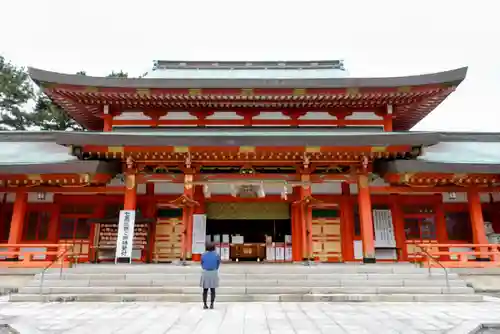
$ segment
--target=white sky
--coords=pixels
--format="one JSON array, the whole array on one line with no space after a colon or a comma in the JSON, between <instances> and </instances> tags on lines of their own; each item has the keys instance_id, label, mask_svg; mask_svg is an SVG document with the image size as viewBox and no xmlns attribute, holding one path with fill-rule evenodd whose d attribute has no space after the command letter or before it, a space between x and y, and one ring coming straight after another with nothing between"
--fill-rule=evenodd
<instances>
[{"instance_id":1,"label":"white sky","mask_svg":"<svg viewBox=\"0 0 500 334\"><path fill-rule=\"evenodd\" d=\"M414 129L421 130L500 131L500 15L500 2L491 0L464 1L460 0L378 1L332 0L261 0L241 1L231 0L169 1L89 0L82 1L54 0L2 0L0 7L0 53L17 64L61 72L74 73L83 69L90 75L101 76L120 69L136 77L150 69L154 59L175 60L305 60L344 59L351 76L391 76L419 74L469 66L469 72L466 80L455 93Z\"/></svg>"}]
</instances>

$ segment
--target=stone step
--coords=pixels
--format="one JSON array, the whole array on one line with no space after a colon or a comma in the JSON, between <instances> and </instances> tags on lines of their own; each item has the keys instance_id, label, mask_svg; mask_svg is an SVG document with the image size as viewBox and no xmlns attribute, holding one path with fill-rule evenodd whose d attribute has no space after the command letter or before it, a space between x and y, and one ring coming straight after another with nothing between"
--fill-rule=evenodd
<instances>
[{"instance_id":1,"label":"stone step","mask_svg":"<svg viewBox=\"0 0 500 334\"><path fill-rule=\"evenodd\" d=\"M296 294L255 294L237 295L219 294L217 297L217 302L324 302L478 302L483 301L483 296L472 294L422 294L418 295L406 294L311 294L304 295ZM29 294L15 294L10 296L10 302L201 302L201 296L194 294L130 294L126 295L108 294L55 294L51 295Z\"/></svg>"},{"instance_id":2,"label":"stone step","mask_svg":"<svg viewBox=\"0 0 500 334\"><path fill-rule=\"evenodd\" d=\"M221 273L236 274L245 274L249 273L262 274L298 274L321 273L356 274L376 273L385 274L395 273L396 274L427 273L428 269L411 266L401 266L353 265L329 265L307 266L296 265L284 266L278 265L264 265L244 266L234 265L221 267ZM126 266L117 265L101 267L101 265L94 266L78 266L73 268L63 269L64 273L70 272L77 274L105 274L160 273L183 274L200 271L200 266L145 265L141 266ZM47 273L59 273L60 268L52 268L47 270ZM443 273L443 270L439 268L433 268L430 272L437 273Z\"/></svg>"},{"instance_id":3,"label":"stone step","mask_svg":"<svg viewBox=\"0 0 500 334\"><path fill-rule=\"evenodd\" d=\"M474 289L467 287L374 287L370 286L350 287L300 287L278 286L242 287L228 287L222 286L218 290L222 294L228 294L232 295L243 294L341 294L463 294L474 293ZM200 294L200 287L153 287L149 286L141 287L125 287L117 286L115 287L42 287L42 293L49 294L117 294L121 295L126 294ZM40 293L40 287L26 287L19 289L19 294L35 294Z\"/></svg>"},{"instance_id":4,"label":"stone step","mask_svg":"<svg viewBox=\"0 0 500 334\"><path fill-rule=\"evenodd\" d=\"M338 273L318 274L257 274L253 273L243 274L229 274L222 272L219 276L221 280L269 280L267 279L279 280L368 280L372 279L377 280L399 280L403 279L414 280L418 280L433 279L444 280L446 276L441 273L434 273L430 275L426 273L402 274L342 274ZM44 274L44 281L53 280L114 280L112 281L127 280L199 280L201 271L197 271L189 274L151 273L117 274L105 274L71 273L65 272L62 276L58 274ZM447 279L459 279L457 274L450 274ZM37 275L34 279L41 279L41 275Z\"/></svg>"},{"instance_id":5,"label":"stone step","mask_svg":"<svg viewBox=\"0 0 500 334\"><path fill-rule=\"evenodd\" d=\"M389 279L353 280L276 280L271 279L261 280L256 280L248 279L246 280L222 280L221 284L226 287L253 286L297 286L312 287L335 286L372 286L376 287L385 286L447 286L446 279L396 280ZM117 281L113 280L44 280L43 287L77 287L122 286L126 287L143 286L169 286L173 287L186 286L198 286L200 282L199 276L195 279L183 280L121 280ZM448 281L448 286L465 287L466 285L465 281L457 279L452 279ZM42 284L40 280L33 280L26 286L33 287L38 287Z\"/></svg>"}]
</instances>

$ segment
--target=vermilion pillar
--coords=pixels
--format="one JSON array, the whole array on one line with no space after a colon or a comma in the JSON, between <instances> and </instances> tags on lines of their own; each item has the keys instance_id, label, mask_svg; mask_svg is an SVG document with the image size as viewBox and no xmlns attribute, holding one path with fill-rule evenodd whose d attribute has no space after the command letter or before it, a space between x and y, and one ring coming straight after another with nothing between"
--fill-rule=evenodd
<instances>
[{"instance_id":1,"label":"vermilion pillar","mask_svg":"<svg viewBox=\"0 0 500 334\"><path fill-rule=\"evenodd\" d=\"M192 259L192 248L193 222L193 218L194 208L190 206L183 207L183 220L185 235L185 245L184 243L186 257L187 261ZM193 174L186 174L185 177L184 196L192 200L194 196L194 187L192 183L193 179Z\"/></svg>"},{"instance_id":2,"label":"vermilion pillar","mask_svg":"<svg viewBox=\"0 0 500 334\"><path fill-rule=\"evenodd\" d=\"M342 192L341 215L342 220L341 225L342 255L343 261L354 261L354 228L353 211L352 204L350 200L350 185L346 182L342 182L341 187Z\"/></svg>"},{"instance_id":3,"label":"vermilion pillar","mask_svg":"<svg viewBox=\"0 0 500 334\"><path fill-rule=\"evenodd\" d=\"M16 195L11 222L8 243L13 245L20 244L22 236L24 222L27 210L27 205L28 193L24 192L17 192ZM17 256L9 256L9 258L17 258ZM11 251L17 250L15 247Z\"/></svg>"},{"instance_id":4,"label":"vermilion pillar","mask_svg":"<svg viewBox=\"0 0 500 334\"><path fill-rule=\"evenodd\" d=\"M481 203L480 199L480 195L478 191L474 189L468 192L468 202L472 228L473 240L474 244L488 244L488 241L485 230ZM476 259L482 261L488 260L486 256L481 256Z\"/></svg>"},{"instance_id":5,"label":"vermilion pillar","mask_svg":"<svg viewBox=\"0 0 500 334\"><path fill-rule=\"evenodd\" d=\"M104 122L103 129L104 132L108 132L112 131L112 127L113 116L111 115L105 115L103 118Z\"/></svg>"},{"instance_id":6,"label":"vermilion pillar","mask_svg":"<svg viewBox=\"0 0 500 334\"><path fill-rule=\"evenodd\" d=\"M51 210L51 214L49 224L48 236L48 240L52 243L58 243L59 239L58 236L59 226L60 208L60 204L56 203L57 204L54 204Z\"/></svg>"},{"instance_id":7,"label":"vermilion pillar","mask_svg":"<svg viewBox=\"0 0 500 334\"><path fill-rule=\"evenodd\" d=\"M300 204L294 202L291 207L292 241L292 261L302 261L302 250L301 246L302 240L302 234L300 212Z\"/></svg>"},{"instance_id":8,"label":"vermilion pillar","mask_svg":"<svg viewBox=\"0 0 500 334\"><path fill-rule=\"evenodd\" d=\"M192 208L186 206L182 208L182 218L184 227L183 234L183 249L184 257L187 261L192 259Z\"/></svg>"},{"instance_id":9,"label":"vermilion pillar","mask_svg":"<svg viewBox=\"0 0 500 334\"><path fill-rule=\"evenodd\" d=\"M435 220L436 224L436 237L439 244L448 244L448 235L446 225L446 221L444 208L442 200L442 196L440 193L440 200L436 207L436 216ZM442 255L440 258L441 261L445 261L449 260L449 256ZM449 248L444 247L439 249L439 250L444 252L449 251Z\"/></svg>"},{"instance_id":10,"label":"vermilion pillar","mask_svg":"<svg viewBox=\"0 0 500 334\"><path fill-rule=\"evenodd\" d=\"M371 201L369 187L368 174L360 174L358 177L358 200L361 230L362 243L363 247L363 263L375 263L376 261L375 257L374 238L374 233Z\"/></svg>"},{"instance_id":11,"label":"vermilion pillar","mask_svg":"<svg viewBox=\"0 0 500 334\"><path fill-rule=\"evenodd\" d=\"M137 206L137 192L136 175L132 173L128 173L125 177L126 177L125 183L124 206L124 210L131 210L135 211Z\"/></svg>"},{"instance_id":12,"label":"vermilion pillar","mask_svg":"<svg viewBox=\"0 0 500 334\"><path fill-rule=\"evenodd\" d=\"M302 255L304 260L313 260L312 243L312 209L310 205L307 201L311 195L311 189L310 185L302 185L300 188L300 199L299 204L300 212L299 216L301 221L302 239L301 237L302 249ZM304 182L309 182L310 178L309 174L305 174L300 178Z\"/></svg>"},{"instance_id":13,"label":"vermilion pillar","mask_svg":"<svg viewBox=\"0 0 500 334\"><path fill-rule=\"evenodd\" d=\"M398 251L397 258L400 261L404 261L408 260L408 251L406 243L406 238L404 228L404 219L403 215L398 199L398 195L392 194L394 195L390 195L390 206L393 225L394 231L394 235L396 243L396 247Z\"/></svg>"}]
</instances>

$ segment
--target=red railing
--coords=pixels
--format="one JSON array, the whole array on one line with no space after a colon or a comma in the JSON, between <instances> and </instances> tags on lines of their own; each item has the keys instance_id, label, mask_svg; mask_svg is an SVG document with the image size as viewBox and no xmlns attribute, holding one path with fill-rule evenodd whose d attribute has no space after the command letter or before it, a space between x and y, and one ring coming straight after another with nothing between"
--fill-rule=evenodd
<instances>
[{"instance_id":1,"label":"red railing","mask_svg":"<svg viewBox=\"0 0 500 334\"><path fill-rule=\"evenodd\" d=\"M417 251L416 258L423 266L435 267L442 266L448 268L481 268L500 267L500 244L457 244L419 243L415 244L422 251Z\"/></svg>"},{"instance_id":2,"label":"red railing","mask_svg":"<svg viewBox=\"0 0 500 334\"><path fill-rule=\"evenodd\" d=\"M68 250L73 246L62 244L0 244L0 267L9 268L15 267L32 268L45 268L49 265L53 264L56 259L59 265L63 267L69 267L74 260L73 258L74 254Z\"/></svg>"}]
</instances>

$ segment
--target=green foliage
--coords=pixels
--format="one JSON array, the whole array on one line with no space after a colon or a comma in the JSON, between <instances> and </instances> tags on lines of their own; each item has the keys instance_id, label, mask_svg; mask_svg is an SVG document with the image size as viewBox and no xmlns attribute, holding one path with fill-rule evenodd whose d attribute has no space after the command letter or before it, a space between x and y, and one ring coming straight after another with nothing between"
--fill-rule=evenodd
<instances>
[{"instance_id":1,"label":"green foliage","mask_svg":"<svg viewBox=\"0 0 500 334\"><path fill-rule=\"evenodd\" d=\"M2 56L0 56L0 130L26 130L33 125L33 121L29 112L24 109L27 103L34 97L33 88L30 82L29 77L24 69L16 66L9 62Z\"/></svg>"},{"instance_id":2,"label":"green foliage","mask_svg":"<svg viewBox=\"0 0 500 334\"><path fill-rule=\"evenodd\" d=\"M65 111L52 102L44 93L38 95L32 117L34 124L42 130L63 131L71 130L72 131L83 131L83 128L66 114Z\"/></svg>"},{"instance_id":3,"label":"green foliage","mask_svg":"<svg viewBox=\"0 0 500 334\"><path fill-rule=\"evenodd\" d=\"M83 127L78 124L65 113L65 111L55 104L42 92L35 94L28 75L24 68L17 67L0 56L0 130L27 130L38 128L42 130L63 131L84 131ZM127 78L129 75L121 70L118 72L113 71L106 77L121 78ZM30 101L34 101L35 105L33 111L27 105ZM80 71L75 74L85 76L87 75L85 71Z\"/></svg>"},{"instance_id":4,"label":"green foliage","mask_svg":"<svg viewBox=\"0 0 500 334\"><path fill-rule=\"evenodd\" d=\"M121 70L118 72L112 71L111 74L107 75L108 78L128 78L128 73L126 73Z\"/></svg>"}]
</instances>

